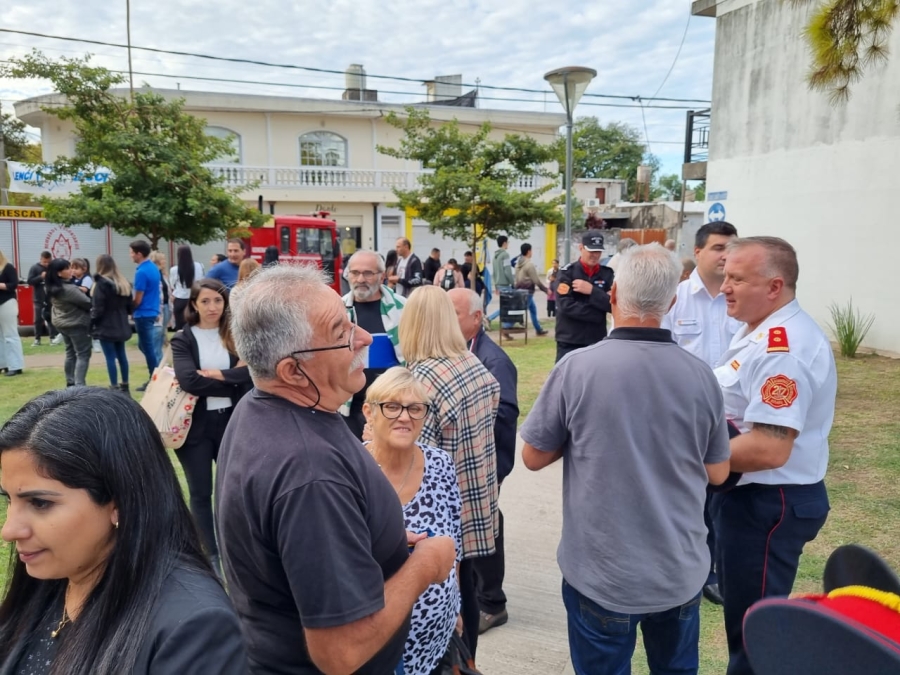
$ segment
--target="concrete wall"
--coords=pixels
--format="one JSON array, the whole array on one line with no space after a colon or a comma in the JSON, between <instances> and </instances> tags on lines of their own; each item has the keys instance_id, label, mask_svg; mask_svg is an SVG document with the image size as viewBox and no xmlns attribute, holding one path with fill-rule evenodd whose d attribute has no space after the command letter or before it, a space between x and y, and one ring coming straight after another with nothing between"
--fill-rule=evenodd
<instances>
[{"instance_id":1,"label":"concrete wall","mask_svg":"<svg viewBox=\"0 0 900 675\"><path fill-rule=\"evenodd\" d=\"M890 41L890 60L887 66L867 71L862 81L853 85L852 98L846 105L830 106L827 94L810 91L804 81L810 65L808 50L802 34L809 12L777 0L718 3L708 192L727 191L726 216L744 235L777 235L786 239L797 248L801 270L798 293L802 305L824 326L829 322L828 305L850 300L864 312L878 316L865 344L881 351L900 352L900 319L895 266L900 244L894 193L900 166L900 50L900 30L895 30Z\"/></svg>"}]
</instances>

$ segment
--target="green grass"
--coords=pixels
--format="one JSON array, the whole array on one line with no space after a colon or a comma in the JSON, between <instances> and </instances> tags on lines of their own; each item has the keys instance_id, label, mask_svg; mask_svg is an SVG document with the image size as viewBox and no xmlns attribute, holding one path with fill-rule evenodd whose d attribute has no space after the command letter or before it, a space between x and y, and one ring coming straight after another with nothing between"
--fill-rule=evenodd
<instances>
[{"instance_id":1,"label":"green grass","mask_svg":"<svg viewBox=\"0 0 900 675\"><path fill-rule=\"evenodd\" d=\"M896 569L900 570L900 462L900 361L874 356L860 356L854 359L837 358L839 381L836 415L831 437L831 455L827 480L832 508L828 521L817 539L806 547L795 586L795 592L819 591L825 562L830 552L841 544L855 542L874 548ZM516 334L513 342L504 342L504 348L519 369L520 423L527 415L555 360L555 341L550 337L538 338L532 333L526 346L522 334ZM47 390L64 386L61 368L32 369L19 377L0 380L0 424L28 400ZM704 602L701 615L701 673L724 672L727 660L721 609ZM88 377L88 384L104 386L108 383L102 355L94 355ZM132 381L140 382L146 373L142 358L131 357ZM647 672L645 659L639 646L634 659L635 673L641 675ZM0 545L0 588L4 588L6 554ZM26 354L47 353L60 347L33 349L26 345ZM180 466L173 456L173 463L185 488ZM0 521L5 513L5 505L0 504Z\"/></svg>"}]
</instances>

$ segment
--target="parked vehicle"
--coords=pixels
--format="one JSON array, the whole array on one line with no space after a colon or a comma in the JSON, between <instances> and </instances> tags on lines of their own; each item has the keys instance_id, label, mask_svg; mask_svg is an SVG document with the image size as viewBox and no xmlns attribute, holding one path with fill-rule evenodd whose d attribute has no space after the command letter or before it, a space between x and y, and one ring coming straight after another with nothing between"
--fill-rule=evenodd
<instances>
[{"instance_id":1,"label":"parked vehicle","mask_svg":"<svg viewBox=\"0 0 900 675\"><path fill-rule=\"evenodd\" d=\"M46 221L40 207L0 207L0 247L19 271L27 270L38 261L43 250L49 250L54 258L72 259L78 257L94 261L97 255L105 253L113 257L122 273L128 278L133 278L135 267L130 258L129 243L138 237L127 237L107 227L95 229L87 225L65 226ZM280 261L305 261L315 263L331 277L333 288L340 294L342 265L337 226L325 210L312 215L274 216L265 226L251 230L251 236L244 242L250 256L262 264L266 246L278 247ZM33 288L23 284L16 289L20 310L19 327L33 327L32 305ZM194 260L207 261L214 253L225 253L225 239L201 245L191 244ZM170 260L174 260L178 243L162 240L158 247Z\"/></svg>"}]
</instances>

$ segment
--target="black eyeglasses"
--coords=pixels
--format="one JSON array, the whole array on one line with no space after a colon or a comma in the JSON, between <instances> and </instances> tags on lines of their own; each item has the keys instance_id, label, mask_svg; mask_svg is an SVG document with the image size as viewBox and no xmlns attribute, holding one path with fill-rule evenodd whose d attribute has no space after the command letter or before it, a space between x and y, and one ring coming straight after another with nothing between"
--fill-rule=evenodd
<instances>
[{"instance_id":1,"label":"black eyeglasses","mask_svg":"<svg viewBox=\"0 0 900 675\"><path fill-rule=\"evenodd\" d=\"M349 333L349 339L348 343L326 347L312 348L302 350L298 350L290 353L289 358L299 354L349 349L351 352L355 351L354 345L355 343L355 334L357 325L354 321L351 326Z\"/></svg>"},{"instance_id":2,"label":"black eyeglasses","mask_svg":"<svg viewBox=\"0 0 900 675\"><path fill-rule=\"evenodd\" d=\"M409 417L414 420L421 420L426 416L431 406L429 403L412 403L408 405L403 405L396 402L373 402L373 404L379 406L384 417L391 420L399 418L404 410L408 413Z\"/></svg>"}]
</instances>

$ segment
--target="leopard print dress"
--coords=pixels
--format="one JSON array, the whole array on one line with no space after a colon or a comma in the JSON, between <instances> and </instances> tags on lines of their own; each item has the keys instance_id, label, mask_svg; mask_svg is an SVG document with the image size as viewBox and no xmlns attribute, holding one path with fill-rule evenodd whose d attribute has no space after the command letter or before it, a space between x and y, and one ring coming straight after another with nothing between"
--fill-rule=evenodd
<instances>
[{"instance_id":1,"label":"leopard print dress","mask_svg":"<svg viewBox=\"0 0 900 675\"><path fill-rule=\"evenodd\" d=\"M460 610L460 593L454 565L444 583L430 585L419 598L413 608L410 631L406 642L403 659L405 675L429 675L437 665L447 648ZM461 500L454 463L448 454L442 450L419 444L425 459L423 478L417 493L403 508L406 529L413 532L431 531L436 535L452 536L455 542L458 562L461 554Z\"/></svg>"}]
</instances>

